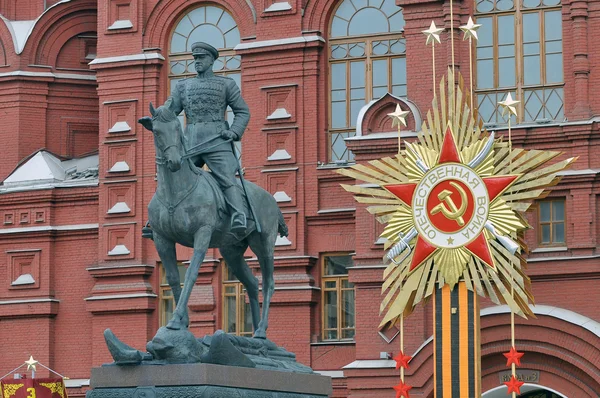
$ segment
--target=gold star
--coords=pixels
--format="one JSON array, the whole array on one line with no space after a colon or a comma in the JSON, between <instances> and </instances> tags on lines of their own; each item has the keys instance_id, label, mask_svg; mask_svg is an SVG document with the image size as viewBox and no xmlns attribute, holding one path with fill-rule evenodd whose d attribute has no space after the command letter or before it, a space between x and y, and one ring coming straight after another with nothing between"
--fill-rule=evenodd
<instances>
[{"instance_id":1,"label":"gold star","mask_svg":"<svg viewBox=\"0 0 600 398\"><path fill-rule=\"evenodd\" d=\"M482 25L480 24L475 24L470 16L468 22L466 25L460 26L460 28L464 33L464 35L463 40L467 40L466 39L471 37L475 39L476 40L478 40L477 31Z\"/></svg>"},{"instance_id":2,"label":"gold star","mask_svg":"<svg viewBox=\"0 0 600 398\"><path fill-rule=\"evenodd\" d=\"M406 127L407 125L406 120L406 116L411 112L407 111L402 111L401 107L397 103L395 111L392 113L388 113L388 116L392 118L392 128L400 125L400 123Z\"/></svg>"},{"instance_id":3,"label":"gold star","mask_svg":"<svg viewBox=\"0 0 600 398\"><path fill-rule=\"evenodd\" d=\"M442 28L437 28L434 22L435 21L432 21L429 29L421 32L427 36L426 42L426 46L427 45L433 42L435 44L434 40L438 42L439 43L441 43L440 39L439 34L445 30Z\"/></svg>"},{"instance_id":4,"label":"gold star","mask_svg":"<svg viewBox=\"0 0 600 398\"><path fill-rule=\"evenodd\" d=\"M517 115L517 111L515 105L520 103L520 101L513 100L513 99L510 92L509 92L506 97L504 101L502 101L498 102L498 106L499 105L503 108L502 111L502 115L504 116L507 110L511 115Z\"/></svg>"},{"instance_id":5,"label":"gold star","mask_svg":"<svg viewBox=\"0 0 600 398\"><path fill-rule=\"evenodd\" d=\"M447 243L450 245L452 245L454 241L455 240L451 237L450 236L447 240Z\"/></svg>"},{"instance_id":6,"label":"gold star","mask_svg":"<svg viewBox=\"0 0 600 398\"><path fill-rule=\"evenodd\" d=\"M31 356L30 356L29 360L25 361L25 362L27 365L27 370L33 369L33 371L36 371L36 366L39 362L36 360Z\"/></svg>"}]
</instances>

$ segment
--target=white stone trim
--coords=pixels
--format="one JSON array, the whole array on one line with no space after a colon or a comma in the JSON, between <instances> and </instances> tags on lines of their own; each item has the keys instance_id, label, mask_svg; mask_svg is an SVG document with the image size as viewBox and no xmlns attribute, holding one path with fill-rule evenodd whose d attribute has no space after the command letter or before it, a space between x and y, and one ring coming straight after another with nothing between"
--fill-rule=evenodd
<instances>
[{"instance_id":1,"label":"white stone trim","mask_svg":"<svg viewBox=\"0 0 600 398\"><path fill-rule=\"evenodd\" d=\"M20 233L42 232L49 231L72 231L81 230L98 229L100 224L79 224L77 225L49 226L23 227L18 228L14 228L0 229L0 235L4 235Z\"/></svg>"},{"instance_id":2,"label":"white stone trim","mask_svg":"<svg viewBox=\"0 0 600 398\"><path fill-rule=\"evenodd\" d=\"M60 300L48 298L42 298L40 299L32 299L14 300L10 300L0 301L0 305L12 305L19 304L36 303L53 302L60 303Z\"/></svg>"},{"instance_id":3,"label":"white stone trim","mask_svg":"<svg viewBox=\"0 0 600 398\"><path fill-rule=\"evenodd\" d=\"M90 62L89 65L93 65L100 64L121 62L138 61L158 59L164 61L165 59L161 54L153 52L155 53L147 53L118 56L101 58L97 58Z\"/></svg>"},{"instance_id":4,"label":"white stone trim","mask_svg":"<svg viewBox=\"0 0 600 398\"><path fill-rule=\"evenodd\" d=\"M350 137L343 139L346 141L360 141L365 140L384 139L388 139L392 138L397 139L399 133L395 132L386 132L372 133L365 136L358 133L359 128L357 126L357 132L356 136ZM417 137L418 133L411 131L402 131L400 135L404 138L412 138Z\"/></svg>"},{"instance_id":5,"label":"white stone trim","mask_svg":"<svg viewBox=\"0 0 600 398\"><path fill-rule=\"evenodd\" d=\"M108 253L109 256L130 255L130 250L124 245L120 244L118 245L117 245L111 250Z\"/></svg>"},{"instance_id":6,"label":"white stone trim","mask_svg":"<svg viewBox=\"0 0 600 398\"><path fill-rule=\"evenodd\" d=\"M540 247L531 251L531 253L540 253L559 252L564 252L568 250L568 248L566 247Z\"/></svg>"},{"instance_id":7,"label":"white stone trim","mask_svg":"<svg viewBox=\"0 0 600 398\"><path fill-rule=\"evenodd\" d=\"M267 118L267 120L273 120L286 119L291 117L292 115L284 108L276 108Z\"/></svg>"},{"instance_id":8,"label":"white stone trim","mask_svg":"<svg viewBox=\"0 0 600 398\"><path fill-rule=\"evenodd\" d=\"M568 398L567 396L557 391L542 384L524 383L520 390L522 394L531 391L542 389L552 392L559 396L564 398ZM506 385L502 385L493 388L483 393L481 397L486 398L506 397L508 396L507 392L508 390Z\"/></svg>"},{"instance_id":9,"label":"white stone trim","mask_svg":"<svg viewBox=\"0 0 600 398\"><path fill-rule=\"evenodd\" d=\"M420 128L422 124L422 118L419 110L415 103L405 98L399 97L394 95L389 93L377 99L372 100L361 108L357 117L356 130L356 137L363 137L362 124L364 117L368 110L372 107L378 102L384 98L388 95L392 97L392 98L408 107L415 121L415 128ZM393 136L397 137L397 132L395 132ZM369 138L375 134L368 134ZM409 132L404 133L403 131L403 137ZM381 138L387 138L385 137L378 137Z\"/></svg>"},{"instance_id":10,"label":"white stone trim","mask_svg":"<svg viewBox=\"0 0 600 398\"><path fill-rule=\"evenodd\" d=\"M17 55L21 54L36 24L49 10L61 4L70 2L72 0L62 0L49 7L34 20L28 21L11 21L0 14L0 18L3 20L11 34L13 41L14 49Z\"/></svg>"},{"instance_id":11,"label":"white stone trim","mask_svg":"<svg viewBox=\"0 0 600 398\"><path fill-rule=\"evenodd\" d=\"M289 167L291 168L287 168L269 169L265 169L261 170L261 173L280 172L291 171L296 171L300 168L296 167Z\"/></svg>"},{"instance_id":12,"label":"white stone trim","mask_svg":"<svg viewBox=\"0 0 600 398\"><path fill-rule=\"evenodd\" d=\"M275 246L289 246L293 243L286 237L283 237L278 235L275 244Z\"/></svg>"},{"instance_id":13,"label":"white stone trim","mask_svg":"<svg viewBox=\"0 0 600 398\"><path fill-rule=\"evenodd\" d=\"M128 172L130 171L130 167L126 161L118 161L107 171L110 173L124 172Z\"/></svg>"},{"instance_id":14,"label":"white stone trim","mask_svg":"<svg viewBox=\"0 0 600 398\"><path fill-rule=\"evenodd\" d=\"M335 209L329 209L319 210L318 209L317 214L327 214L341 212L351 212L356 211L356 208L339 208Z\"/></svg>"},{"instance_id":15,"label":"white stone trim","mask_svg":"<svg viewBox=\"0 0 600 398\"><path fill-rule=\"evenodd\" d=\"M299 286L276 286L275 285L274 290L314 290L319 291L322 289L320 288L315 286L305 285L301 285ZM262 287L260 289L262 292Z\"/></svg>"},{"instance_id":16,"label":"white stone trim","mask_svg":"<svg viewBox=\"0 0 600 398\"><path fill-rule=\"evenodd\" d=\"M35 284L35 280L31 274L27 273L19 276L16 280L11 283L11 286L19 286L24 285Z\"/></svg>"},{"instance_id":17,"label":"white stone trim","mask_svg":"<svg viewBox=\"0 0 600 398\"><path fill-rule=\"evenodd\" d=\"M277 191L273 196L277 203L287 202L291 202L292 200L292 198L284 191Z\"/></svg>"},{"instance_id":18,"label":"white stone trim","mask_svg":"<svg viewBox=\"0 0 600 398\"><path fill-rule=\"evenodd\" d=\"M273 161L288 160L292 158L292 156L284 149L277 149L266 159L269 161Z\"/></svg>"},{"instance_id":19,"label":"white stone trim","mask_svg":"<svg viewBox=\"0 0 600 398\"><path fill-rule=\"evenodd\" d=\"M332 378L332 379L337 378L345 378L344 373L343 371L339 370L334 371L318 370L312 370L316 373L324 376L328 376Z\"/></svg>"},{"instance_id":20,"label":"white stone trim","mask_svg":"<svg viewBox=\"0 0 600 398\"><path fill-rule=\"evenodd\" d=\"M600 169L592 169L572 170L568 169L570 170L563 170L557 173L557 175L562 176L570 176L589 175L595 175L600 173Z\"/></svg>"},{"instance_id":21,"label":"white stone trim","mask_svg":"<svg viewBox=\"0 0 600 398\"><path fill-rule=\"evenodd\" d=\"M128 213L132 210L129 207L126 202L117 202L115 205L108 210L107 214L115 214Z\"/></svg>"},{"instance_id":22,"label":"white stone trim","mask_svg":"<svg viewBox=\"0 0 600 398\"><path fill-rule=\"evenodd\" d=\"M567 256L547 257L527 258L527 263L531 263L549 261L559 261L576 260L580 260L593 259L600 258L600 255L590 255L588 256Z\"/></svg>"},{"instance_id":23,"label":"white stone trim","mask_svg":"<svg viewBox=\"0 0 600 398\"><path fill-rule=\"evenodd\" d=\"M134 293L130 294L121 294L113 295L95 296L84 298L85 301L89 301L108 300L114 299L135 298L141 298L145 297L154 298L159 297L155 294L153 293Z\"/></svg>"},{"instance_id":24,"label":"white stone trim","mask_svg":"<svg viewBox=\"0 0 600 398\"><path fill-rule=\"evenodd\" d=\"M112 25L107 28L109 30L113 30L128 29L133 27L133 23L129 20L116 20Z\"/></svg>"},{"instance_id":25,"label":"white stone trim","mask_svg":"<svg viewBox=\"0 0 600 398\"><path fill-rule=\"evenodd\" d=\"M287 11L292 9L292 6L286 1L282 2L276 2L264 10L265 13L275 12L282 11Z\"/></svg>"},{"instance_id":26,"label":"white stone trim","mask_svg":"<svg viewBox=\"0 0 600 398\"><path fill-rule=\"evenodd\" d=\"M84 386L89 386L90 384L90 379L64 379L64 384L66 388L80 388Z\"/></svg>"},{"instance_id":27,"label":"white stone trim","mask_svg":"<svg viewBox=\"0 0 600 398\"><path fill-rule=\"evenodd\" d=\"M379 359L377 360L356 360L349 364L342 367L342 369L370 369L391 368L395 368L396 364L395 360L383 360Z\"/></svg>"},{"instance_id":28,"label":"white stone trim","mask_svg":"<svg viewBox=\"0 0 600 398\"><path fill-rule=\"evenodd\" d=\"M0 73L0 77L21 76L27 77L58 78L70 79L79 80L83 80L96 81L96 75L87 75L71 73L65 73L43 72L36 72L16 70L18 71L15 71Z\"/></svg>"},{"instance_id":29,"label":"white stone trim","mask_svg":"<svg viewBox=\"0 0 600 398\"><path fill-rule=\"evenodd\" d=\"M233 49L237 51L243 50L259 48L288 45L291 44L306 43L318 41L325 43L325 39L318 35L313 35L311 36L304 36L288 38L281 39L269 40L246 43L240 43Z\"/></svg>"},{"instance_id":30,"label":"white stone trim","mask_svg":"<svg viewBox=\"0 0 600 398\"><path fill-rule=\"evenodd\" d=\"M545 305L531 305L530 308L534 314L539 315L550 316L581 327L600 337L600 323L592 319L578 313L565 309L557 307ZM502 306L497 306L485 308L480 311L480 316L485 316L499 314L509 314L511 311L507 305L500 305Z\"/></svg>"},{"instance_id":31,"label":"white stone trim","mask_svg":"<svg viewBox=\"0 0 600 398\"><path fill-rule=\"evenodd\" d=\"M129 125L126 121L118 121L110 128L108 132L111 133L120 133L127 132L131 131L131 127Z\"/></svg>"}]
</instances>

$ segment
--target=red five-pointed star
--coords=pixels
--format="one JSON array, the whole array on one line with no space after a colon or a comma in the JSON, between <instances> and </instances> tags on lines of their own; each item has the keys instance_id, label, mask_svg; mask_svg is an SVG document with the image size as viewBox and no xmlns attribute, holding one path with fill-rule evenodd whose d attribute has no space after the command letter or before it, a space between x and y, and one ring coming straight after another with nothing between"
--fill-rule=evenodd
<instances>
[{"instance_id":1,"label":"red five-pointed star","mask_svg":"<svg viewBox=\"0 0 600 398\"><path fill-rule=\"evenodd\" d=\"M521 353L516 350L515 347L511 347L510 351L507 353L503 353L503 355L507 358L507 362L506 366L510 366L514 363L517 366L521 366L520 358L525 354Z\"/></svg>"},{"instance_id":2,"label":"red five-pointed star","mask_svg":"<svg viewBox=\"0 0 600 398\"><path fill-rule=\"evenodd\" d=\"M504 176L484 177L482 179L487 189L490 204L510 186L518 179L519 175L508 175ZM448 127L445 133L439 158L437 164L452 163L462 163L451 129ZM494 268L494 264L491 252L488 243L482 230L477 237L464 246L468 250L489 266ZM410 272L420 265L434 253L439 248L418 235L416 242L413 256L410 266ZM383 187L399 198L405 204L409 207L412 207L413 198L415 194L417 183L406 183L400 184L387 185Z\"/></svg>"},{"instance_id":3,"label":"red five-pointed star","mask_svg":"<svg viewBox=\"0 0 600 398\"><path fill-rule=\"evenodd\" d=\"M402 398L400 397L410 398L409 393L409 391L412 387L400 381L399 384L393 387L396 392L396 398Z\"/></svg>"},{"instance_id":4,"label":"red five-pointed star","mask_svg":"<svg viewBox=\"0 0 600 398\"><path fill-rule=\"evenodd\" d=\"M520 381L519 381L512 375L510 381L502 383L505 384L508 388L508 392L506 393L510 394L513 393L520 394L520 387L525 383Z\"/></svg>"},{"instance_id":5,"label":"red five-pointed star","mask_svg":"<svg viewBox=\"0 0 600 398\"><path fill-rule=\"evenodd\" d=\"M393 358L396 362L396 370L402 367L406 369L410 368L409 367L408 363L412 358L411 356L405 355L404 355L403 351L399 352L397 356Z\"/></svg>"}]
</instances>

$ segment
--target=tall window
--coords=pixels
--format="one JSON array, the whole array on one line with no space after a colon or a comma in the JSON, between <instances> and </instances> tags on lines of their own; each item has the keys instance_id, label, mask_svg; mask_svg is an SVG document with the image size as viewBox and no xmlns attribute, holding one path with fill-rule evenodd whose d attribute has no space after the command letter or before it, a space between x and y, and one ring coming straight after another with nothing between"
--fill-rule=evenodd
<instances>
[{"instance_id":1,"label":"tall window","mask_svg":"<svg viewBox=\"0 0 600 398\"><path fill-rule=\"evenodd\" d=\"M516 99L521 101L516 122L535 122L560 121L564 119L563 67L561 5L559 0L476 0L477 23L482 25L478 32L479 38L476 51L476 78L479 113L484 122L492 124L507 124L507 119L498 111L497 102L502 101L509 92Z\"/></svg>"},{"instance_id":2,"label":"tall window","mask_svg":"<svg viewBox=\"0 0 600 398\"><path fill-rule=\"evenodd\" d=\"M191 53L191 45L195 42L202 41L211 45L219 50L219 58L214 62L213 71L217 74L233 78L241 89L241 57L236 55L233 49L240 41L240 34L236 23L230 14L225 10L216 6L201 6L190 11L184 15L176 26L171 38L169 53L169 79L171 93L179 80L195 76L196 74L193 57ZM236 145L238 160L241 156L241 142L237 140ZM233 112L228 108L227 119L231 125L233 119ZM179 119L184 123L182 114Z\"/></svg>"},{"instance_id":3,"label":"tall window","mask_svg":"<svg viewBox=\"0 0 600 398\"><path fill-rule=\"evenodd\" d=\"M159 320L160 326L166 326L172 316L175 309L175 300L171 289L167 281L165 272L162 264L159 264L160 285L159 296ZM185 274L188 266L182 263L177 263L181 283L181 287L185 278Z\"/></svg>"},{"instance_id":4,"label":"tall window","mask_svg":"<svg viewBox=\"0 0 600 398\"><path fill-rule=\"evenodd\" d=\"M565 244L565 203L564 199L555 199L551 200L546 200L539 202L539 212L538 216L539 224L539 241L541 246L560 246Z\"/></svg>"},{"instance_id":5,"label":"tall window","mask_svg":"<svg viewBox=\"0 0 600 398\"><path fill-rule=\"evenodd\" d=\"M329 52L330 74L329 158L330 162L353 161L353 155L346 147L344 139L355 135L356 123L359 111L366 103L389 92L397 96L406 96L406 74L405 41L403 34L404 22L401 8L397 7L394 0L343 0L336 10L331 23Z\"/></svg>"},{"instance_id":6,"label":"tall window","mask_svg":"<svg viewBox=\"0 0 600 398\"><path fill-rule=\"evenodd\" d=\"M322 261L322 268L323 272L322 277L322 312L323 316L322 321L322 340L338 340L353 339L355 334L355 293L354 284L350 283L348 279L348 268L353 265L352 256L345 254L337 255L324 255Z\"/></svg>"},{"instance_id":7,"label":"tall window","mask_svg":"<svg viewBox=\"0 0 600 398\"><path fill-rule=\"evenodd\" d=\"M222 299L222 307L223 323L222 327L225 332L243 336L252 336L253 332L252 320L250 306L247 302L246 297L246 292L243 285L233 274L227 265L223 262Z\"/></svg>"}]
</instances>

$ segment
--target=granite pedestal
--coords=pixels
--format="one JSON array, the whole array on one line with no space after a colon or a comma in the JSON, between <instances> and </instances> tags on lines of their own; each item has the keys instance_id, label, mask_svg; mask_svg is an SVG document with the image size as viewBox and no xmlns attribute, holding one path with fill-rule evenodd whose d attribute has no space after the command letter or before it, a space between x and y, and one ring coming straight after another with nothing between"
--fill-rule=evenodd
<instances>
[{"instance_id":1,"label":"granite pedestal","mask_svg":"<svg viewBox=\"0 0 600 398\"><path fill-rule=\"evenodd\" d=\"M128 366L109 365L92 369L91 385L92 390L88 391L86 398L282 398L319 398L331 396L332 390L330 377L315 374L283 372L281 371L198 363L196 364L146 365Z\"/></svg>"}]
</instances>

